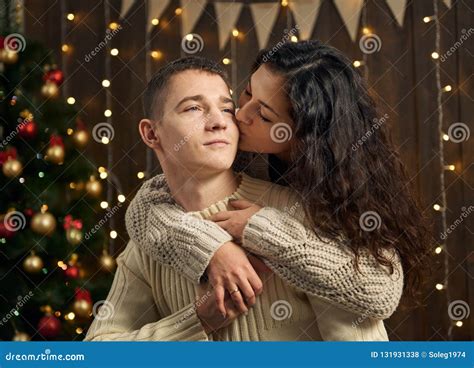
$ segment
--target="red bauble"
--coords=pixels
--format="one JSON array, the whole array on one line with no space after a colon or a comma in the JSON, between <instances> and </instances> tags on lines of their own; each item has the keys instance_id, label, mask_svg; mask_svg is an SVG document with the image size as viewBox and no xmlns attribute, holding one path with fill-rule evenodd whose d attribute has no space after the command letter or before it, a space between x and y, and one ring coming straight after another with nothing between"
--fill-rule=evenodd
<instances>
[{"instance_id":1,"label":"red bauble","mask_svg":"<svg viewBox=\"0 0 474 368\"><path fill-rule=\"evenodd\" d=\"M33 121L29 121L25 123L20 123L18 130L20 136L26 139L31 139L35 137L37 133L38 129L37 128L37 124Z\"/></svg>"},{"instance_id":2,"label":"red bauble","mask_svg":"<svg viewBox=\"0 0 474 368\"><path fill-rule=\"evenodd\" d=\"M48 315L41 318L38 324L38 331L43 337L48 338L53 338L57 336L60 332L61 328L61 324L60 322L55 316L51 315Z\"/></svg>"},{"instance_id":3,"label":"red bauble","mask_svg":"<svg viewBox=\"0 0 474 368\"><path fill-rule=\"evenodd\" d=\"M68 267L64 272L65 275L69 278L73 279L77 279L79 276L79 268L76 266L68 266Z\"/></svg>"},{"instance_id":4,"label":"red bauble","mask_svg":"<svg viewBox=\"0 0 474 368\"><path fill-rule=\"evenodd\" d=\"M45 82L49 81L54 83L58 86L59 86L63 83L64 79L64 75L62 71L58 69L54 69L54 70L49 71L44 75L43 79Z\"/></svg>"},{"instance_id":5,"label":"red bauble","mask_svg":"<svg viewBox=\"0 0 474 368\"><path fill-rule=\"evenodd\" d=\"M13 231L12 231L6 226L4 221L2 220L0 223L0 238L8 238L6 239L13 237L14 233Z\"/></svg>"}]
</instances>

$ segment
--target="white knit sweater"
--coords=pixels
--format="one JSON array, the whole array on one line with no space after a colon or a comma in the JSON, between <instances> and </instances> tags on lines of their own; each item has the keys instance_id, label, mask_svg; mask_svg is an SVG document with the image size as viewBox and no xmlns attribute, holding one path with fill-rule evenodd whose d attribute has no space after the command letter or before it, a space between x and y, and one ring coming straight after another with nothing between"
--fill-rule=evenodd
<instances>
[{"instance_id":1,"label":"white knit sweater","mask_svg":"<svg viewBox=\"0 0 474 368\"><path fill-rule=\"evenodd\" d=\"M286 341L309 340L338 340L363 341L388 340L383 321L345 311L320 298L301 291L284 281L276 274L259 274L264 283L264 290L246 315L241 315L230 324L209 335L205 333L194 307L199 286L189 280L169 266L161 265L144 252L132 240L117 260L118 266L112 287L107 298L88 331L85 341L113 340L120 341L262 341L282 340ZM222 210L229 210L227 198L200 212L192 214L198 218L205 218ZM193 219L188 218L189 222L194 223ZM242 193L242 185L238 192Z\"/></svg>"},{"instance_id":2,"label":"white knit sweater","mask_svg":"<svg viewBox=\"0 0 474 368\"><path fill-rule=\"evenodd\" d=\"M225 209L230 198L242 198L259 203L265 207L250 218L243 235L243 247L262 257L267 265L282 279L302 292L315 296L344 310L377 319L386 319L392 314L398 305L403 290L403 273L396 252L390 252L395 264L395 272L391 276L385 267L379 265L368 251L363 251L359 259L360 273L355 270L353 253L342 242L322 241L308 227L301 200L288 188L250 177L242 172L242 179L236 193L208 209L201 212L205 215L187 214L171 198L164 176L160 175L145 182L128 208L126 216L126 224L130 237L144 253L160 263L173 267L176 271L194 283L198 283L215 251L224 243L232 239L230 235L213 222L196 218L207 217L209 213Z\"/></svg>"}]
</instances>

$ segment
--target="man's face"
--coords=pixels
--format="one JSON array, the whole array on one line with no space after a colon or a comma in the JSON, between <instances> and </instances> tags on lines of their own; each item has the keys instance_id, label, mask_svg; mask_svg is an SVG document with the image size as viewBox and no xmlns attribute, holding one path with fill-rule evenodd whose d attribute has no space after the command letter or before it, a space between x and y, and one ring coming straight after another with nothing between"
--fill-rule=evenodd
<instances>
[{"instance_id":1,"label":"man's face","mask_svg":"<svg viewBox=\"0 0 474 368\"><path fill-rule=\"evenodd\" d=\"M159 156L163 157L169 164L174 166L179 170L186 170L194 175L225 170L230 168L237 152L239 132L235 120L235 109L227 85L220 76L213 74L196 70L186 70L171 77L163 94L163 113L156 125L156 131L160 144Z\"/></svg>"}]
</instances>

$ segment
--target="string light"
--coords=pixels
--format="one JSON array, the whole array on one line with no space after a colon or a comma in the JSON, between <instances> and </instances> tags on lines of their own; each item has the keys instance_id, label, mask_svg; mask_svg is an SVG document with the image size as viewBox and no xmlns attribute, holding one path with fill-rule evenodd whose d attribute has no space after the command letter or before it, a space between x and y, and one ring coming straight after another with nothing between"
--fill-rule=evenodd
<instances>
[{"instance_id":1,"label":"string light","mask_svg":"<svg viewBox=\"0 0 474 368\"><path fill-rule=\"evenodd\" d=\"M444 289L444 285L439 283L435 285L436 289L440 291Z\"/></svg>"},{"instance_id":2,"label":"string light","mask_svg":"<svg viewBox=\"0 0 474 368\"><path fill-rule=\"evenodd\" d=\"M237 28L236 30L235 27L232 32L232 34L234 37L238 37L239 36L239 32Z\"/></svg>"},{"instance_id":3,"label":"string light","mask_svg":"<svg viewBox=\"0 0 474 368\"><path fill-rule=\"evenodd\" d=\"M158 50L152 50L150 54L152 58L156 60L160 60L163 56L162 52Z\"/></svg>"},{"instance_id":4,"label":"string light","mask_svg":"<svg viewBox=\"0 0 474 368\"><path fill-rule=\"evenodd\" d=\"M179 8L179 7L175 9L175 14L178 15L178 16L182 14L182 8Z\"/></svg>"},{"instance_id":5,"label":"string light","mask_svg":"<svg viewBox=\"0 0 474 368\"><path fill-rule=\"evenodd\" d=\"M232 61L228 58L223 58L222 63L225 65L229 65L231 62Z\"/></svg>"},{"instance_id":6,"label":"string light","mask_svg":"<svg viewBox=\"0 0 474 368\"><path fill-rule=\"evenodd\" d=\"M463 322L462 321L458 321L454 324L458 327L462 327L463 326Z\"/></svg>"},{"instance_id":7,"label":"string light","mask_svg":"<svg viewBox=\"0 0 474 368\"><path fill-rule=\"evenodd\" d=\"M365 36L366 35L372 34L372 30L371 29L367 27L363 27L362 32Z\"/></svg>"},{"instance_id":8,"label":"string light","mask_svg":"<svg viewBox=\"0 0 474 368\"><path fill-rule=\"evenodd\" d=\"M69 21L73 21L75 17L76 16L72 13L68 13L70 14L67 14L67 18Z\"/></svg>"},{"instance_id":9,"label":"string light","mask_svg":"<svg viewBox=\"0 0 474 368\"><path fill-rule=\"evenodd\" d=\"M103 201L100 203L100 207L104 209L108 208L108 206L109 206L107 201Z\"/></svg>"},{"instance_id":10,"label":"string light","mask_svg":"<svg viewBox=\"0 0 474 368\"><path fill-rule=\"evenodd\" d=\"M445 92L450 92L452 89L451 85L445 85L447 86L443 87L442 91Z\"/></svg>"},{"instance_id":11,"label":"string light","mask_svg":"<svg viewBox=\"0 0 474 368\"><path fill-rule=\"evenodd\" d=\"M436 60L437 58L438 60L439 56L438 52L432 52L431 57Z\"/></svg>"},{"instance_id":12,"label":"string light","mask_svg":"<svg viewBox=\"0 0 474 368\"><path fill-rule=\"evenodd\" d=\"M297 41L298 43L298 37L294 35L292 36L291 37L291 41L296 43Z\"/></svg>"},{"instance_id":13,"label":"string light","mask_svg":"<svg viewBox=\"0 0 474 368\"><path fill-rule=\"evenodd\" d=\"M117 198L118 200L118 201L122 203L125 202L126 197L122 194L120 194L120 196L119 194Z\"/></svg>"},{"instance_id":14,"label":"string light","mask_svg":"<svg viewBox=\"0 0 474 368\"><path fill-rule=\"evenodd\" d=\"M357 68L363 65L364 65L364 61L359 60L355 60L353 63L353 66Z\"/></svg>"},{"instance_id":15,"label":"string light","mask_svg":"<svg viewBox=\"0 0 474 368\"><path fill-rule=\"evenodd\" d=\"M154 17L151 21L151 24L155 26L157 26L159 23L159 19L155 18Z\"/></svg>"},{"instance_id":16,"label":"string light","mask_svg":"<svg viewBox=\"0 0 474 368\"><path fill-rule=\"evenodd\" d=\"M110 85L110 81L106 79L105 78L102 82L102 86L105 88L108 88Z\"/></svg>"},{"instance_id":17,"label":"string light","mask_svg":"<svg viewBox=\"0 0 474 368\"><path fill-rule=\"evenodd\" d=\"M115 239L116 239L118 234L117 233L115 230L111 230L109 236L110 234L110 238Z\"/></svg>"},{"instance_id":18,"label":"string light","mask_svg":"<svg viewBox=\"0 0 474 368\"><path fill-rule=\"evenodd\" d=\"M437 211L441 211L442 207L438 204L434 204L433 207L434 210Z\"/></svg>"},{"instance_id":19,"label":"string light","mask_svg":"<svg viewBox=\"0 0 474 368\"><path fill-rule=\"evenodd\" d=\"M75 98L73 97L68 97L67 99L67 103L71 105L73 105L75 102Z\"/></svg>"},{"instance_id":20,"label":"string light","mask_svg":"<svg viewBox=\"0 0 474 368\"><path fill-rule=\"evenodd\" d=\"M435 248L435 252L436 254L440 254L442 252L442 248L443 247L439 246Z\"/></svg>"},{"instance_id":21,"label":"string light","mask_svg":"<svg viewBox=\"0 0 474 368\"><path fill-rule=\"evenodd\" d=\"M70 51L70 46L67 44L63 44L61 47L62 52L66 53Z\"/></svg>"},{"instance_id":22,"label":"string light","mask_svg":"<svg viewBox=\"0 0 474 368\"><path fill-rule=\"evenodd\" d=\"M113 56L117 56L119 54L119 50L117 48L113 48L112 50L111 48L110 54Z\"/></svg>"},{"instance_id":23,"label":"string light","mask_svg":"<svg viewBox=\"0 0 474 368\"><path fill-rule=\"evenodd\" d=\"M143 179L145 176L144 172L139 172L138 171L137 176L139 179Z\"/></svg>"},{"instance_id":24,"label":"string light","mask_svg":"<svg viewBox=\"0 0 474 368\"><path fill-rule=\"evenodd\" d=\"M283 7L287 7L288 5L288 0L282 0L281 3L282 8Z\"/></svg>"},{"instance_id":25,"label":"string light","mask_svg":"<svg viewBox=\"0 0 474 368\"><path fill-rule=\"evenodd\" d=\"M109 117L112 116L112 111L109 109L108 109L104 111L104 115L105 117Z\"/></svg>"},{"instance_id":26,"label":"string light","mask_svg":"<svg viewBox=\"0 0 474 368\"><path fill-rule=\"evenodd\" d=\"M450 165L445 165L445 169L449 171L455 171L456 167L456 166L452 164Z\"/></svg>"},{"instance_id":27,"label":"string light","mask_svg":"<svg viewBox=\"0 0 474 368\"><path fill-rule=\"evenodd\" d=\"M449 135L444 133L442 136L442 139L445 141L449 141Z\"/></svg>"},{"instance_id":28,"label":"string light","mask_svg":"<svg viewBox=\"0 0 474 368\"><path fill-rule=\"evenodd\" d=\"M112 22L109 24L109 28L112 30L115 30L119 28L119 24L116 22Z\"/></svg>"},{"instance_id":29,"label":"string light","mask_svg":"<svg viewBox=\"0 0 474 368\"><path fill-rule=\"evenodd\" d=\"M101 143L106 144L110 143L109 142L109 138L105 136L104 135L101 139Z\"/></svg>"},{"instance_id":30,"label":"string light","mask_svg":"<svg viewBox=\"0 0 474 368\"><path fill-rule=\"evenodd\" d=\"M194 37L193 34L187 34L185 37L186 40L188 41L192 41Z\"/></svg>"},{"instance_id":31,"label":"string light","mask_svg":"<svg viewBox=\"0 0 474 368\"><path fill-rule=\"evenodd\" d=\"M426 23L428 23L434 20L435 18L435 16L426 16L423 18L423 22Z\"/></svg>"}]
</instances>

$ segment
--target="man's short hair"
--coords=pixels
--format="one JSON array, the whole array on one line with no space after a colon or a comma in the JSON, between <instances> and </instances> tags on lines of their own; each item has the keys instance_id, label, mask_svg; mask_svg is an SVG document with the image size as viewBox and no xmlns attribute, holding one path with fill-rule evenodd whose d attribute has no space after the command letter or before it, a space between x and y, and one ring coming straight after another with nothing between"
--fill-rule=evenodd
<instances>
[{"instance_id":1,"label":"man's short hair","mask_svg":"<svg viewBox=\"0 0 474 368\"><path fill-rule=\"evenodd\" d=\"M218 63L206 58L194 56L190 56L175 60L162 67L152 79L148 83L144 94L143 101L145 117L151 119L152 119L156 116L160 116L163 112L163 96L162 94L165 90L170 79L174 75L187 70L197 70L213 74L218 75L223 79L225 83L229 86L228 78L225 72ZM158 101L158 106L155 105Z\"/></svg>"}]
</instances>

